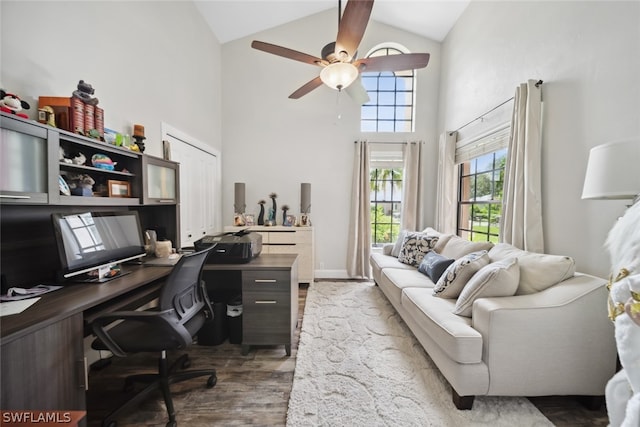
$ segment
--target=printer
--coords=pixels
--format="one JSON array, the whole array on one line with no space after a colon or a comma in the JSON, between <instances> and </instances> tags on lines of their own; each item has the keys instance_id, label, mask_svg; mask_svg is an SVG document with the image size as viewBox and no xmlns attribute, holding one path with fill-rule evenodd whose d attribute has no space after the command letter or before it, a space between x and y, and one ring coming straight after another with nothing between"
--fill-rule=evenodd
<instances>
[{"instance_id":1,"label":"printer","mask_svg":"<svg viewBox=\"0 0 640 427\"><path fill-rule=\"evenodd\" d=\"M194 247L196 251L201 251L215 244L215 248L210 253L207 259L206 263L211 264L234 263L247 263L260 254L262 247L262 235L245 229L237 232L230 232L213 235L207 235L194 242Z\"/></svg>"}]
</instances>

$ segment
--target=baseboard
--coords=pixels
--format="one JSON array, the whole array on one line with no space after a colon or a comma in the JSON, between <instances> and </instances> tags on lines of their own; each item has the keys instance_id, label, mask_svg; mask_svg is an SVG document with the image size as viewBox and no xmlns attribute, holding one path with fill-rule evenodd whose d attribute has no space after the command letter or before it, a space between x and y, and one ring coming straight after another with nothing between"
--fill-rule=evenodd
<instances>
[{"instance_id":1,"label":"baseboard","mask_svg":"<svg viewBox=\"0 0 640 427\"><path fill-rule=\"evenodd\" d=\"M334 279L350 279L350 276L348 275L346 270L315 270L315 274L314 281L318 281Z\"/></svg>"}]
</instances>

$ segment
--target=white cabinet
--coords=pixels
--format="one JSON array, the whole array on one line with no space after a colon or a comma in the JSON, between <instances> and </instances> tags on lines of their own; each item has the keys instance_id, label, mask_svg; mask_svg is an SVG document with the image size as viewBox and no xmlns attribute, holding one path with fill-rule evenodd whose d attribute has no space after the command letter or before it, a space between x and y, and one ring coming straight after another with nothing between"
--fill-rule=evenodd
<instances>
[{"instance_id":1,"label":"white cabinet","mask_svg":"<svg viewBox=\"0 0 640 427\"><path fill-rule=\"evenodd\" d=\"M227 226L224 231L236 231L247 228L262 235L262 253L271 254L298 254L298 270L299 282L306 283L311 283L314 279L314 234L313 227L262 226L239 227L233 226Z\"/></svg>"}]
</instances>

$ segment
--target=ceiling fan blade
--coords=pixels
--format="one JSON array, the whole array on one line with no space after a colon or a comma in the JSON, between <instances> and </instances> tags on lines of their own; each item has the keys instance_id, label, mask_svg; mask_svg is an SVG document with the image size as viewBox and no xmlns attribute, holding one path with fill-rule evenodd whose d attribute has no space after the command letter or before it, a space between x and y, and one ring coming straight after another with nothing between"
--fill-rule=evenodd
<instances>
[{"instance_id":1,"label":"ceiling fan blade","mask_svg":"<svg viewBox=\"0 0 640 427\"><path fill-rule=\"evenodd\" d=\"M326 65L327 63L320 58L287 48L264 42L254 40L251 45L252 48L276 55L290 59L318 66Z\"/></svg>"},{"instance_id":2,"label":"ceiling fan blade","mask_svg":"<svg viewBox=\"0 0 640 427\"><path fill-rule=\"evenodd\" d=\"M373 0L349 0L346 5L343 15L341 19L336 40L335 51L336 57L340 60L345 60L354 56L362 39L367 26L373 5ZM341 54L341 52L346 52L346 54Z\"/></svg>"},{"instance_id":3,"label":"ceiling fan blade","mask_svg":"<svg viewBox=\"0 0 640 427\"><path fill-rule=\"evenodd\" d=\"M358 105L362 105L367 103L370 99L366 90L363 85L360 76L354 82L345 89L344 89L348 94Z\"/></svg>"},{"instance_id":4,"label":"ceiling fan blade","mask_svg":"<svg viewBox=\"0 0 640 427\"><path fill-rule=\"evenodd\" d=\"M294 92L288 97L291 99L298 99L303 96L315 89L323 84L319 76L318 76L305 84Z\"/></svg>"},{"instance_id":5,"label":"ceiling fan blade","mask_svg":"<svg viewBox=\"0 0 640 427\"><path fill-rule=\"evenodd\" d=\"M426 67L429 61L430 55L429 53L411 53L407 54L385 55L366 58L355 61L354 65L359 68L361 72L401 71L414 69L418 69Z\"/></svg>"}]
</instances>

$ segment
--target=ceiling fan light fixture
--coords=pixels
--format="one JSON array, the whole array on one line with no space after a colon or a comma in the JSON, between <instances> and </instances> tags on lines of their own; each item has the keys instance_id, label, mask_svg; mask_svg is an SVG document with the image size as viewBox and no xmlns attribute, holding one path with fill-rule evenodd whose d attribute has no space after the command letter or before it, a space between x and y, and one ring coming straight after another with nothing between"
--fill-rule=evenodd
<instances>
[{"instance_id":1,"label":"ceiling fan light fixture","mask_svg":"<svg viewBox=\"0 0 640 427\"><path fill-rule=\"evenodd\" d=\"M354 65L350 63L337 62L328 65L321 70L320 77L323 83L335 90L341 90L346 88L353 83L358 76L358 70Z\"/></svg>"}]
</instances>

